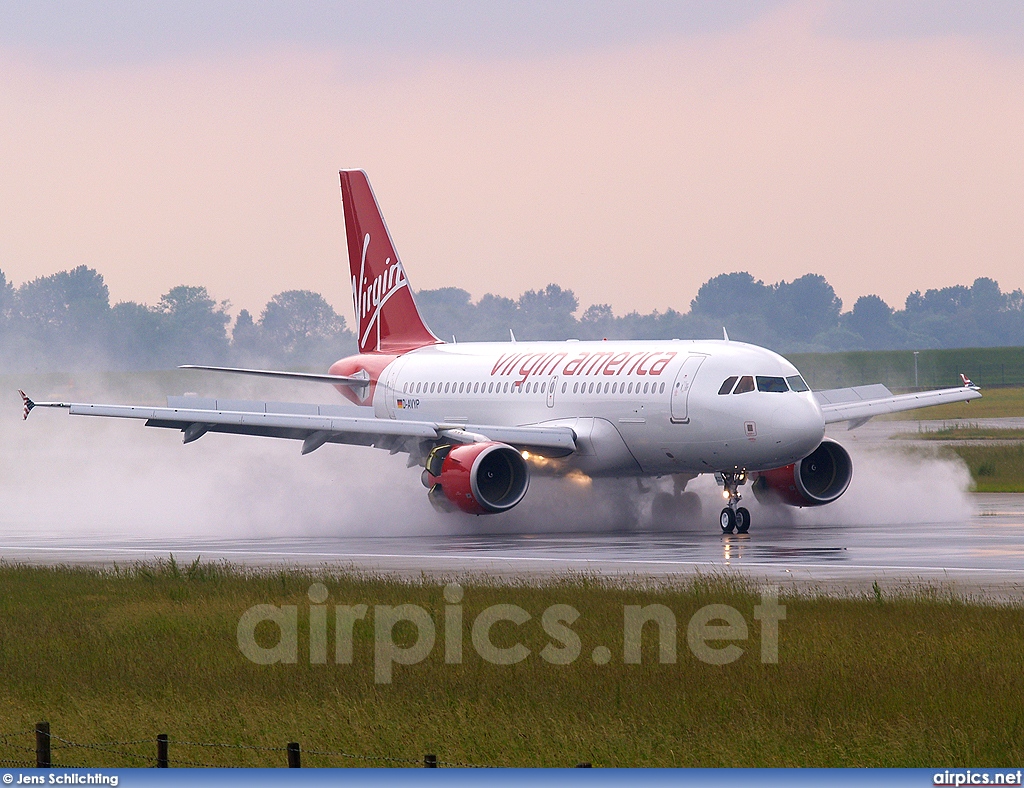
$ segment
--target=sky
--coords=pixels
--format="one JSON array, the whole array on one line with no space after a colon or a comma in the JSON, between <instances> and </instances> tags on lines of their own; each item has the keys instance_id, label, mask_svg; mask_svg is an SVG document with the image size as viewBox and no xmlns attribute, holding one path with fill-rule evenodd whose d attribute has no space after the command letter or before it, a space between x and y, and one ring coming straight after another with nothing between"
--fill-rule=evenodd
<instances>
[{"instance_id":1,"label":"sky","mask_svg":"<svg viewBox=\"0 0 1024 788\"><path fill-rule=\"evenodd\" d=\"M103 273L113 299L154 303L174 285L205 285L214 298L257 313L271 296L288 288L320 291L347 319L351 313L338 169L366 169L414 288L461 287L477 298L487 292L510 296L554 282L575 291L583 306L608 302L616 312L686 309L701 283L718 274L745 269L768 283L820 272L850 309L858 296L873 293L900 308L909 292L995 278L1005 291L1024 287L1024 3L797 0L793 2L384 2L0 1L0 269L16 284L85 263Z\"/></svg>"}]
</instances>

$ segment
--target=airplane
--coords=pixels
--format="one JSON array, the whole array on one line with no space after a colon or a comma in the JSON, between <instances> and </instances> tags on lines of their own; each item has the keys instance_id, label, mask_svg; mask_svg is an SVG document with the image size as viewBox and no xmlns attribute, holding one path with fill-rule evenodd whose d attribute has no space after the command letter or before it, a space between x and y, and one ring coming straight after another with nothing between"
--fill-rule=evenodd
<instances>
[{"instance_id":1,"label":"airplane","mask_svg":"<svg viewBox=\"0 0 1024 788\"><path fill-rule=\"evenodd\" d=\"M740 490L748 481L759 502L800 507L822 506L837 500L850 487L853 460L840 443L824 436L826 424L847 422L852 430L874 416L981 397L980 389L962 375L963 386L897 395L880 385L812 392L797 368L782 356L753 344L723 340L593 341L516 341L510 329L510 342L442 342L425 324L365 171L341 170L341 187L359 354L336 361L325 374L193 365L180 367L333 385L349 405L229 401L192 396L168 397L167 407L33 401L21 391L24 419L35 407L66 408L70 414L146 420L145 425L180 430L186 445L211 432L301 440L303 456L329 443L364 445L408 455L408 467L419 467L429 501L439 511L477 515L506 513L525 499L532 474L566 477L649 477L672 477L674 491L658 493L652 501L653 518L687 520L700 515L700 499L685 486L700 474L714 474L725 498L719 521L723 533L747 533L751 524Z\"/></svg>"}]
</instances>

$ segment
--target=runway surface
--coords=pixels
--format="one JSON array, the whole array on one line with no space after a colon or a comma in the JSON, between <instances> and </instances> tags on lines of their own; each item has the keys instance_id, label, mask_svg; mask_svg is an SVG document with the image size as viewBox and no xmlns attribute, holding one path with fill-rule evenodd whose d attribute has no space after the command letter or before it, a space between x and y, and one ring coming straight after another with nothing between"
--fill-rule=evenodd
<instances>
[{"instance_id":1,"label":"runway surface","mask_svg":"<svg viewBox=\"0 0 1024 788\"><path fill-rule=\"evenodd\" d=\"M756 525L750 534L725 536L708 526L682 532L629 532L448 536L227 538L54 538L6 537L0 551L2 561L41 564L121 564L167 558L172 552L180 564L201 556L203 561L223 560L249 566L307 566L414 575L475 575L505 578L581 573L623 579L632 576L669 579L703 573L734 573L751 579L828 592L865 592L877 581L883 589L922 584L955 588L958 592L995 599L1024 601L1024 494L974 494L974 514L966 522L852 525Z\"/></svg>"}]
</instances>

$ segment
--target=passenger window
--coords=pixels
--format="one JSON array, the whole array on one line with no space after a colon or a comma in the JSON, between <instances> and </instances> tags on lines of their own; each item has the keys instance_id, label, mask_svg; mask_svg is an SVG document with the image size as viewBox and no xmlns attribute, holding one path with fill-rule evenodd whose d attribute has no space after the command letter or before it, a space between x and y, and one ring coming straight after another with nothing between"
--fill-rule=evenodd
<instances>
[{"instance_id":1,"label":"passenger window","mask_svg":"<svg viewBox=\"0 0 1024 788\"><path fill-rule=\"evenodd\" d=\"M660 389L659 393L662 394L664 393L665 389L665 384L664 382L660 384Z\"/></svg>"},{"instance_id":2,"label":"passenger window","mask_svg":"<svg viewBox=\"0 0 1024 788\"><path fill-rule=\"evenodd\" d=\"M577 394L578 393L578 389L579 383L577 382L574 383L573 394Z\"/></svg>"},{"instance_id":3,"label":"passenger window","mask_svg":"<svg viewBox=\"0 0 1024 788\"><path fill-rule=\"evenodd\" d=\"M479 384L478 382L473 384L473 393L478 393L479 391Z\"/></svg>"},{"instance_id":4,"label":"passenger window","mask_svg":"<svg viewBox=\"0 0 1024 788\"><path fill-rule=\"evenodd\" d=\"M740 378L740 380L732 394L740 394L750 392L755 390L754 380L752 376L744 376Z\"/></svg>"},{"instance_id":5,"label":"passenger window","mask_svg":"<svg viewBox=\"0 0 1024 788\"><path fill-rule=\"evenodd\" d=\"M562 394L565 394L567 389L567 383L563 383L562 388Z\"/></svg>"},{"instance_id":6,"label":"passenger window","mask_svg":"<svg viewBox=\"0 0 1024 788\"><path fill-rule=\"evenodd\" d=\"M649 382L645 382L644 385L643 389L643 393L646 394L648 393Z\"/></svg>"},{"instance_id":7,"label":"passenger window","mask_svg":"<svg viewBox=\"0 0 1024 788\"><path fill-rule=\"evenodd\" d=\"M604 392L606 395L609 391L609 386L610 384L606 382L604 386Z\"/></svg>"},{"instance_id":8,"label":"passenger window","mask_svg":"<svg viewBox=\"0 0 1024 788\"><path fill-rule=\"evenodd\" d=\"M732 389L738 378L737 376L731 376L724 381L718 393L720 395L725 395L730 393Z\"/></svg>"},{"instance_id":9,"label":"passenger window","mask_svg":"<svg viewBox=\"0 0 1024 788\"><path fill-rule=\"evenodd\" d=\"M788 392L788 387L784 378L771 376L756 376L758 390L762 392L777 393Z\"/></svg>"},{"instance_id":10,"label":"passenger window","mask_svg":"<svg viewBox=\"0 0 1024 788\"><path fill-rule=\"evenodd\" d=\"M493 393L494 386L493 382L492 382L488 384L488 394Z\"/></svg>"},{"instance_id":11,"label":"passenger window","mask_svg":"<svg viewBox=\"0 0 1024 788\"><path fill-rule=\"evenodd\" d=\"M546 383L542 383L541 386L541 392L542 394L546 393Z\"/></svg>"},{"instance_id":12,"label":"passenger window","mask_svg":"<svg viewBox=\"0 0 1024 788\"><path fill-rule=\"evenodd\" d=\"M809 390L809 388L803 378L799 375L786 377L786 380L791 390L795 392L805 392Z\"/></svg>"}]
</instances>

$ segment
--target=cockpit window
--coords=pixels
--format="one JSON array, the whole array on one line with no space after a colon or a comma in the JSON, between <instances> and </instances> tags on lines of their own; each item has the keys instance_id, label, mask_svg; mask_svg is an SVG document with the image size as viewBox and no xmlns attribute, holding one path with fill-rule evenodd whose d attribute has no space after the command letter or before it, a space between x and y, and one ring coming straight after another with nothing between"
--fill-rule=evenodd
<instances>
[{"instance_id":1,"label":"cockpit window","mask_svg":"<svg viewBox=\"0 0 1024 788\"><path fill-rule=\"evenodd\" d=\"M740 378L740 380L732 394L739 394L754 391L755 387L753 376L744 376Z\"/></svg>"},{"instance_id":2,"label":"cockpit window","mask_svg":"<svg viewBox=\"0 0 1024 788\"><path fill-rule=\"evenodd\" d=\"M737 376L731 376L724 381L718 393L720 395L725 395L731 392L733 387L737 380Z\"/></svg>"},{"instance_id":3,"label":"cockpit window","mask_svg":"<svg viewBox=\"0 0 1024 788\"><path fill-rule=\"evenodd\" d=\"M795 392L805 392L809 390L809 388L801 375L796 375L785 378L791 390Z\"/></svg>"},{"instance_id":4,"label":"cockpit window","mask_svg":"<svg viewBox=\"0 0 1024 788\"><path fill-rule=\"evenodd\" d=\"M762 392L781 393L789 391L786 381L783 377L763 376L756 376L758 390Z\"/></svg>"}]
</instances>

